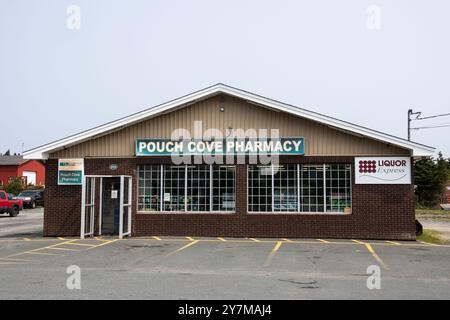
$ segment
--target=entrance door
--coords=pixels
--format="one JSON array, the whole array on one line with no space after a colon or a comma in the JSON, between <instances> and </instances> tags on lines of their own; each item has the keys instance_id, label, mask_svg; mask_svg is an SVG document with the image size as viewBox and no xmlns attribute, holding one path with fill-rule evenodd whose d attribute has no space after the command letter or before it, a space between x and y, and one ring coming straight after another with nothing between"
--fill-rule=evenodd
<instances>
[{"instance_id":1,"label":"entrance door","mask_svg":"<svg viewBox=\"0 0 450 320\"><path fill-rule=\"evenodd\" d=\"M110 177L108 178L102 178L102 205L101 232L102 234L117 235L119 234L120 206L120 194L121 184L120 177Z\"/></svg>"},{"instance_id":2,"label":"entrance door","mask_svg":"<svg viewBox=\"0 0 450 320\"><path fill-rule=\"evenodd\" d=\"M125 236L131 236L132 208L132 177L123 175L117 176L86 175L83 179L82 187L81 208L81 227L80 236L83 240L87 236L94 237L94 222L95 216L94 211L98 210L98 235L106 234L117 235L121 238ZM96 185L99 185L99 194L96 193ZM99 202L96 206L95 199L99 198Z\"/></svg>"}]
</instances>

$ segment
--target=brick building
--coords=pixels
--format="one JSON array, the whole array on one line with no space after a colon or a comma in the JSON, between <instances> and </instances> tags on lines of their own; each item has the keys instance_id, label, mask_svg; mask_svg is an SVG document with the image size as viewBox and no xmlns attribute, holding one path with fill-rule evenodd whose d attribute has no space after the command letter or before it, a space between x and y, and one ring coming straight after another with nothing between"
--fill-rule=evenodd
<instances>
[{"instance_id":1,"label":"brick building","mask_svg":"<svg viewBox=\"0 0 450 320\"><path fill-rule=\"evenodd\" d=\"M44 235L49 236L116 234L120 236L168 235L177 236L278 237L354 238L391 239L415 239L414 198L411 163L413 158L432 156L433 148L273 100L221 84L207 88L129 116L25 152L25 158L45 160L47 189L44 219Z\"/></svg>"}]
</instances>

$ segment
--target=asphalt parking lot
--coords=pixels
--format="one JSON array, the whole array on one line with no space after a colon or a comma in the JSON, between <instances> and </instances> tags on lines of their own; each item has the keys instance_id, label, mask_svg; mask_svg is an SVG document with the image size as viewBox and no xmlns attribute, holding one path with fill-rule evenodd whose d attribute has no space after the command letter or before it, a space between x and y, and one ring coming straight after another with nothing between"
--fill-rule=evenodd
<instances>
[{"instance_id":1,"label":"asphalt parking lot","mask_svg":"<svg viewBox=\"0 0 450 320\"><path fill-rule=\"evenodd\" d=\"M82 240L73 238L0 238L0 299L178 299L401 299L450 299L450 247L416 242L402 242L308 239L251 239L176 237L156 237L121 239L112 238L98 238ZM67 267L77 265L81 273L81 289L68 289L66 283L68 278ZM379 267L381 288L369 290L367 286L367 268L374 265Z\"/></svg>"}]
</instances>

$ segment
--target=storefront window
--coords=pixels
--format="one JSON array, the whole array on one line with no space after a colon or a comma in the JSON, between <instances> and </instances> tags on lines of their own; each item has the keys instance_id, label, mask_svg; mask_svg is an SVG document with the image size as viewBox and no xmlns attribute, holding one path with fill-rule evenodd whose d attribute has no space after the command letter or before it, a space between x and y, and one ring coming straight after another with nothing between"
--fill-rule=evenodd
<instances>
[{"instance_id":1,"label":"storefront window","mask_svg":"<svg viewBox=\"0 0 450 320\"><path fill-rule=\"evenodd\" d=\"M160 207L161 188L160 187L160 165L145 165L139 167L138 180L138 211L158 211Z\"/></svg>"},{"instance_id":2,"label":"storefront window","mask_svg":"<svg viewBox=\"0 0 450 320\"><path fill-rule=\"evenodd\" d=\"M324 212L324 169L322 165L300 165L300 212Z\"/></svg>"},{"instance_id":3,"label":"storefront window","mask_svg":"<svg viewBox=\"0 0 450 320\"><path fill-rule=\"evenodd\" d=\"M326 165L326 200L327 212L344 212L349 213L351 209L351 165L347 164L335 164L331 165Z\"/></svg>"},{"instance_id":4,"label":"storefront window","mask_svg":"<svg viewBox=\"0 0 450 320\"><path fill-rule=\"evenodd\" d=\"M281 212L298 211L298 206L297 169L297 165L293 164L291 165L275 166L273 167L274 173L274 212Z\"/></svg>"},{"instance_id":5,"label":"storefront window","mask_svg":"<svg viewBox=\"0 0 450 320\"><path fill-rule=\"evenodd\" d=\"M163 196L163 211L184 211L186 203L185 199L185 192L186 188L185 184L186 180L186 166L174 166L168 165L163 167L164 174L163 176L164 178L162 182L164 191Z\"/></svg>"},{"instance_id":6,"label":"storefront window","mask_svg":"<svg viewBox=\"0 0 450 320\"><path fill-rule=\"evenodd\" d=\"M192 165L186 166L158 165L141 165L138 169L138 188L139 192L138 201L138 211L143 212L159 211L172 212L231 212L235 211L235 166L229 166Z\"/></svg>"},{"instance_id":7,"label":"storefront window","mask_svg":"<svg viewBox=\"0 0 450 320\"><path fill-rule=\"evenodd\" d=\"M235 177L236 167L232 166L212 166L212 182L213 186L212 190L213 202L213 211L235 211Z\"/></svg>"},{"instance_id":8,"label":"storefront window","mask_svg":"<svg viewBox=\"0 0 450 320\"><path fill-rule=\"evenodd\" d=\"M272 212L272 174L273 174L271 166L248 166L248 210L251 212Z\"/></svg>"},{"instance_id":9,"label":"storefront window","mask_svg":"<svg viewBox=\"0 0 450 320\"><path fill-rule=\"evenodd\" d=\"M211 192L210 183L210 166L206 165L199 165L195 166L187 166L187 174L188 178L187 183L187 211L210 211L210 190Z\"/></svg>"},{"instance_id":10,"label":"storefront window","mask_svg":"<svg viewBox=\"0 0 450 320\"><path fill-rule=\"evenodd\" d=\"M268 166L248 166L248 212L296 212L315 213L336 212L351 213L351 164L313 165L286 164L288 165Z\"/></svg>"}]
</instances>

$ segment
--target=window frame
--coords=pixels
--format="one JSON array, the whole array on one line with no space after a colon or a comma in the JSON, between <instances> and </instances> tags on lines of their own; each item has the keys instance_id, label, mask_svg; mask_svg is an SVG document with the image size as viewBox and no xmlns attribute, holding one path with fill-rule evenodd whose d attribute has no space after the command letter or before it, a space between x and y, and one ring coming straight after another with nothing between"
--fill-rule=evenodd
<instances>
[{"instance_id":1,"label":"window frame","mask_svg":"<svg viewBox=\"0 0 450 320\"><path fill-rule=\"evenodd\" d=\"M213 168L215 165L211 164L202 164L198 166L209 166L209 196L210 200L209 205L209 211L191 211L187 210L188 206L185 203L185 207L184 211L176 210L178 211L172 211L164 210L164 198L165 182L164 176L165 172L164 167L170 164L156 164L159 167L160 173L159 172L160 180L159 188L161 193L160 201L158 204L159 210L155 211L145 211L139 210L139 166L154 165L154 164L137 164L137 169L136 189L137 193L136 202L136 213L144 215L165 215L169 214L182 215L201 215L220 214L218 215L227 214L236 214L236 209L237 203L236 199L237 179L237 165L225 165L228 167L234 167L234 173L233 181L234 191L234 210L213 210L213 204L212 200L213 194L212 182ZM185 202L187 202L188 184L188 165L179 165L180 167L184 167L184 173L185 177L184 182L184 190ZM220 167L221 165L216 165Z\"/></svg>"},{"instance_id":2,"label":"window frame","mask_svg":"<svg viewBox=\"0 0 450 320\"><path fill-rule=\"evenodd\" d=\"M250 166L264 166L266 167L271 166L272 174L272 204L274 203L274 180L273 169L274 165L247 165L246 175L246 204L247 214L252 215L343 215L347 216L353 214L353 174L352 176L353 166L351 163L323 163L319 164L307 163L294 163L297 167L297 211L275 211L273 205L272 207L272 211L249 211L249 174ZM349 197L351 205L351 209L349 213L338 211L327 211L327 190L326 167L335 164L350 165L349 176ZM300 169L302 165L312 165L321 166L323 171L323 203L324 211L319 211L315 212L309 211L300 211L301 201L302 196L301 191L302 186L301 181L301 174ZM293 163L284 163L283 164L279 164L276 166L288 165Z\"/></svg>"}]
</instances>

